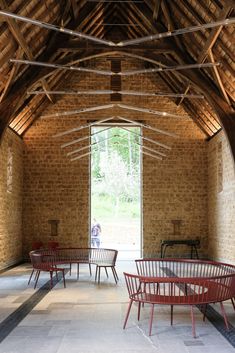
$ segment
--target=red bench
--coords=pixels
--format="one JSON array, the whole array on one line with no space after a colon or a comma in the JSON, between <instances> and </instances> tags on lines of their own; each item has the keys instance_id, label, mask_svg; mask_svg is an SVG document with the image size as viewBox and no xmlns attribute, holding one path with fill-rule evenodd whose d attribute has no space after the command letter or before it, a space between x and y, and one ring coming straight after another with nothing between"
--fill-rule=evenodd
<instances>
[{"instance_id":1,"label":"red bench","mask_svg":"<svg viewBox=\"0 0 235 353\"><path fill-rule=\"evenodd\" d=\"M205 310L208 303L220 303L221 309L227 329L229 328L226 315L224 310L223 301L231 299L235 296L235 266L217 262L194 260L166 259L144 259L136 261L138 275L124 273L125 278L130 300L123 328L125 328L133 301L138 303L138 321L140 317L141 302L151 304L151 308L149 328L149 335L151 335L154 309L155 304L171 305L171 325L173 322L173 305L190 305L191 309L192 329L193 336L196 337L193 309L193 305L203 305Z\"/></svg>"},{"instance_id":2,"label":"red bench","mask_svg":"<svg viewBox=\"0 0 235 353\"><path fill-rule=\"evenodd\" d=\"M70 275L71 273L71 268L72 264L77 264L77 278L79 278L79 264L89 264L90 274L91 276L91 265L95 265L96 269L95 282L98 278L98 283L100 283L100 274L101 268L104 268L108 278L108 273L107 269L111 268L116 284L118 280L118 276L115 268L118 251L113 249L93 248L57 248L53 249L46 249L31 251L29 255L30 255L31 262L33 267L28 283L29 284L32 278L34 271L36 271L35 279L36 279L34 288L36 288L39 276L41 271L45 271L50 273L51 281L51 285L52 287L53 273L62 272L63 278L65 269L63 266L68 264L70 268ZM64 281L64 287L65 285L65 279Z\"/></svg>"}]
</instances>

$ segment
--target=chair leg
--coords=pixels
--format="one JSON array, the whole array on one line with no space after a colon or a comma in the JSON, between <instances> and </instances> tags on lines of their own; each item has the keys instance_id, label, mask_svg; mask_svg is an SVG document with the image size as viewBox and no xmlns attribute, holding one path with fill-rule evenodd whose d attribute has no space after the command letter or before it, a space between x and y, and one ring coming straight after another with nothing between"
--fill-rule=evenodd
<instances>
[{"instance_id":1,"label":"chair leg","mask_svg":"<svg viewBox=\"0 0 235 353\"><path fill-rule=\"evenodd\" d=\"M100 272L101 268L102 267L98 266L98 284L100 284Z\"/></svg>"},{"instance_id":2,"label":"chair leg","mask_svg":"<svg viewBox=\"0 0 235 353\"><path fill-rule=\"evenodd\" d=\"M207 304L204 304L203 317L203 321L205 321L206 316Z\"/></svg>"},{"instance_id":3,"label":"chair leg","mask_svg":"<svg viewBox=\"0 0 235 353\"><path fill-rule=\"evenodd\" d=\"M29 278L28 285L29 285L32 278L33 272L34 274L34 270L33 268Z\"/></svg>"},{"instance_id":4,"label":"chair leg","mask_svg":"<svg viewBox=\"0 0 235 353\"><path fill-rule=\"evenodd\" d=\"M106 267L104 267L105 269L106 275L108 279L108 272Z\"/></svg>"},{"instance_id":5,"label":"chair leg","mask_svg":"<svg viewBox=\"0 0 235 353\"><path fill-rule=\"evenodd\" d=\"M96 264L96 269L95 278L95 282L97 280L98 266Z\"/></svg>"},{"instance_id":6,"label":"chair leg","mask_svg":"<svg viewBox=\"0 0 235 353\"><path fill-rule=\"evenodd\" d=\"M36 273L35 277L35 281L34 290L36 288L40 274L40 270L39 269Z\"/></svg>"},{"instance_id":7,"label":"chair leg","mask_svg":"<svg viewBox=\"0 0 235 353\"><path fill-rule=\"evenodd\" d=\"M112 271L116 284L117 284L117 280L118 280L115 269L114 267L111 267Z\"/></svg>"},{"instance_id":8,"label":"chair leg","mask_svg":"<svg viewBox=\"0 0 235 353\"><path fill-rule=\"evenodd\" d=\"M195 321L193 309L193 305L191 305L191 313L192 327L192 334L195 339L196 337L195 322Z\"/></svg>"},{"instance_id":9,"label":"chair leg","mask_svg":"<svg viewBox=\"0 0 235 353\"><path fill-rule=\"evenodd\" d=\"M91 265L89 262L89 266L90 276L92 276Z\"/></svg>"},{"instance_id":10,"label":"chair leg","mask_svg":"<svg viewBox=\"0 0 235 353\"><path fill-rule=\"evenodd\" d=\"M65 279L64 269L63 268L62 273L63 278L64 288L66 288L66 284Z\"/></svg>"},{"instance_id":11,"label":"chair leg","mask_svg":"<svg viewBox=\"0 0 235 353\"><path fill-rule=\"evenodd\" d=\"M149 331L149 336L151 336L152 330L153 315L154 313L154 304L152 304L151 312L150 316Z\"/></svg>"},{"instance_id":12,"label":"chair leg","mask_svg":"<svg viewBox=\"0 0 235 353\"><path fill-rule=\"evenodd\" d=\"M140 313L141 307L141 303L139 300L138 305L138 322L140 319Z\"/></svg>"},{"instance_id":13,"label":"chair leg","mask_svg":"<svg viewBox=\"0 0 235 353\"><path fill-rule=\"evenodd\" d=\"M53 271L50 271L50 289L52 289L53 285Z\"/></svg>"},{"instance_id":14,"label":"chair leg","mask_svg":"<svg viewBox=\"0 0 235 353\"><path fill-rule=\"evenodd\" d=\"M235 305L234 298L231 298L231 301L234 309L235 311Z\"/></svg>"},{"instance_id":15,"label":"chair leg","mask_svg":"<svg viewBox=\"0 0 235 353\"><path fill-rule=\"evenodd\" d=\"M133 301L134 300L130 299L127 312L126 315L123 327L123 329L125 329L129 316Z\"/></svg>"},{"instance_id":16,"label":"chair leg","mask_svg":"<svg viewBox=\"0 0 235 353\"><path fill-rule=\"evenodd\" d=\"M227 330L229 330L229 327L226 313L224 307L223 303L221 301L220 303L221 311L224 319L225 325Z\"/></svg>"},{"instance_id":17,"label":"chair leg","mask_svg":"<svg viewBox=\"0 0 235 353\"><path fill-rule=\"evenodd\" d=\"M171 305L171 327L173 324L173 305Z\"/></svg>"},{"instance_id":18,"label":"chair leg","mask_svg":"<svg viewBox=\"0 0 235 353\"><path fill-rule=\"evenodd\" d=\"M114 266L112 267L115 273L117 281L119 280L119 278L116 271L115 267Z\"/></svg>"},{"instance_id":19,"label":"chair leg","mask_svg":"<svg viewBox=\"0 0 235 353\"><path fill-rule=\"evenodd\" d=\"M188 294L188 287L186 283L185 284L185 289L184 287L185 293L186 297Z\"/></svg>"},{"instance_id":20,"label":"chair leg","mask_svg":"<svg viewBox=\"0 0 235 353\"><path fill-rule=\"evenodd\" d=\"M79 278L79 263L77 263L77 281Z\"/></svg>"},{"instance_id":21,"label":"chair leg","mask_svg":"<svg viewBox=\"0 0 235 353\"><path fill-rule=\"evenodd\" d=\"M69 271L71 277L72 266L72 263L70 263L70 266Z\"/></svg>"}]
</instances>

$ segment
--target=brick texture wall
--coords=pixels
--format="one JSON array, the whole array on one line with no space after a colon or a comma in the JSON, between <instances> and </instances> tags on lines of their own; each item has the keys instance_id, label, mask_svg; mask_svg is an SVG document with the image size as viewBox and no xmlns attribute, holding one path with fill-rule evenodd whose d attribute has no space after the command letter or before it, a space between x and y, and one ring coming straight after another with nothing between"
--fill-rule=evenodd
<instances>
[{"instance_id":1,"label":"brick texture wall","mask_svg":"<svg viewBox=\"0 0 235 353\"><path fill-rule=\"evenodd\" d=\"M11 131L7 130L1 143L0 148L0 166L1 170L0 177L0 270L20 261L22 258L22 196L23 174L23 155L22 157L23 145L22 140ZM9 163L9 153L12 153L12 164L10 185L7 189L7 179L9 179L7 171Z\"/></svg>"},{"instance_id":2,"label":"brick texture wall","mask_svg":"<svg viewBox=\"0 0 235 353\"><path fill-rule=\"evenodd\" d=\"M235 224L235 179L234 164L230 149L224 133L221 132L210 141L209 140L208 153L208 218L209 240L209 251L210 257L223 261L228 261L231 263L235 264L235 238L234 234Z\"/></svg>"}]
</instances>

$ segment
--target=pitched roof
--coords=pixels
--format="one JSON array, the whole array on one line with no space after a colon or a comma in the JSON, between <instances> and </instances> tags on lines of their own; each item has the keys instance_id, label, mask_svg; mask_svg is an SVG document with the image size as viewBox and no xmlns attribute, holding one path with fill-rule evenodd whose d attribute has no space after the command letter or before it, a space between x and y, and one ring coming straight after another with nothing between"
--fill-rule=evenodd
<instances>
[{"instance_id":1,"label":"pitched roof","mask_svg":"<svg viewBox=\"0 0 235 353\"><path fill-rule=\"evenodd\" d=\"M117 1L107 0L100 1L92 0L88 1L82 0L59 1L49 0L44 2L33 0L0 0L1 15L0 41L0 135L7 125L21 135L29 128L46 107L57 99L53 94L26 94L32 90L42 90L49 92L58 89L62 80L70 74L69 70L21 64L9 60L26 60L71 66L72 65L87 69L87 62L84 58L97 58L101 55L113 57L111 70L118 73L119 61L127 57L146 58L141 61L142 69L151 69L171 67L176 69L152 73L151 78L153 83L157 74L164 80L169 93L182 94L182 97L171 97L177 105L182 105L207 137L211 137L223 127L235 152L234 85L234 24L224 24L225 19L234 19L234 2L229 0L224 1L220 0L121 0ZM180 65L214 63L214 66L194 69L179 69ZM115 91L121 91L121 75L113 75L111 88ZM204 95L204 99L188 99L187 94ZM64 33L66 28L80 33L80 35ZM121 94L115 93L111 99L118 101ZM198 26L203 26L190 31L186 28ZM204 28L206 23L212 23L211 28ZM37 20L37 23L30 23L30 19ZM170 31L170 35L159 35ZM158 39L148 37L157 35ZM182 35L178 29L184 29ZM212 24L218 21L223 21L216 24ZM135 38L137 43L132 43Z\"/></svg>"}]
</instances>

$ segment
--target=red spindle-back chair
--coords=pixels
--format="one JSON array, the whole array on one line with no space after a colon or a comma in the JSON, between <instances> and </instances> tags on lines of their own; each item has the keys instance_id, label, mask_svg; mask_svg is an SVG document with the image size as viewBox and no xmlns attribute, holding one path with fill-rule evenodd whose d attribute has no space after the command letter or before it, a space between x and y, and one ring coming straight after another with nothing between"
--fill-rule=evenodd
<instances>
[{"instance_id":1,"label":"red spindle-back chair","mask_svg":"<svg viewBox=\"0 0 235 353\"><path fill-rule=\"evenodd\" d=\"M56 258L56 254L54 250L52 250L46 249L48 250L31 251L29 255L30 255L30 257L33 268L32 272L29 279L28 284L30 283L34 271L36 271L34 288L36 288L41 271L49 272L50 274L50 288L52 288L53 284L53 273L55 272L57 280L58 280L58 272L61 272L62 274L63 279L64 287L66 287L65 281L65 277L64 273L65 269L61 267L58 267L58 263Z\"/></svg>"},{"instance_id":2,"label":"red spindle-back chair","mask_svg":"<svg viewBox=\"0 0 235 353\"><path fill-rule=\"evenodd\" d=\"M204 305L206 309L206 304L219 302L224 319L226 328L229 329L227 318L224 310L223 301L234 297L235 289L235 267L231 265L207 261L193 260L165 259L144 259L140 260L136 260L138 275L124 273L125 278L130 301L123 328L125 329L133 301L138 303L138 321L140 317L141 302L151 304L151 308L149 328L149 335L151 335L154 309L154 304L163 304L171 306L171 324L173 321L173 305L190 305L191 310L192 328L193 337L196 337L193 309L193 305Z\"/></svg>"},{"instance_id":3,"label":"red spindle-back chair","mask_svg":"<svg viewBox=\"0 0 235 353\"><path fill-rule=\"evenodd\" d=\"M48 243L48 247L47 245L48 249L55 249L59 247L59 242L53 241L49 241Z\"/></svg>"},{"instance_id":4,"label":"red spindle-back chair","mask_svg":"<svg viewBox=\"0 0 235 353\"><path fill-rule=\"evenodd\" d=\"M38 250L43 248L43 246L44 246L42 241L38 240L34 241L33 241L32 245L31 250Z\"/></svg>"}]
</instances>

